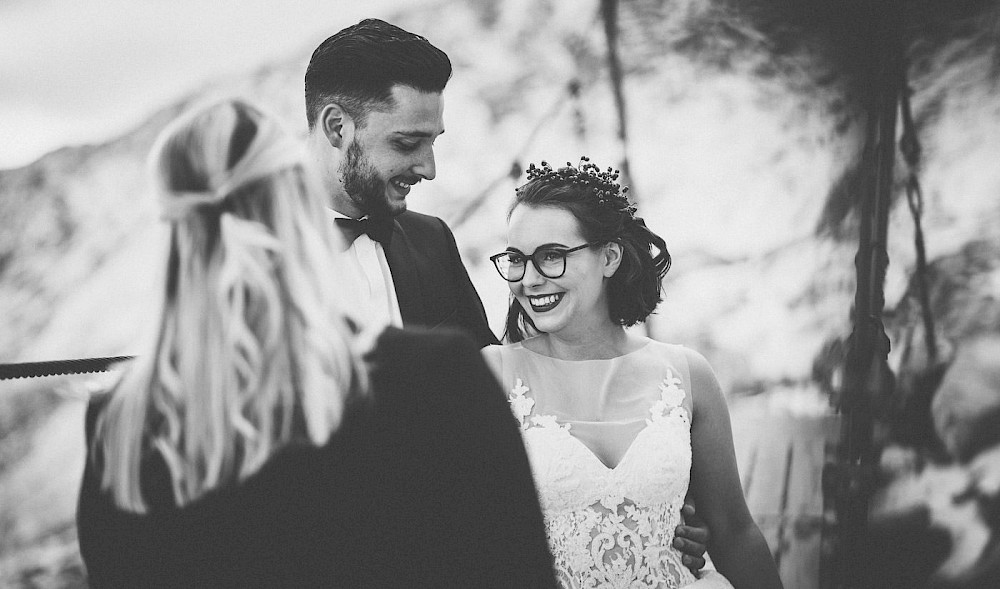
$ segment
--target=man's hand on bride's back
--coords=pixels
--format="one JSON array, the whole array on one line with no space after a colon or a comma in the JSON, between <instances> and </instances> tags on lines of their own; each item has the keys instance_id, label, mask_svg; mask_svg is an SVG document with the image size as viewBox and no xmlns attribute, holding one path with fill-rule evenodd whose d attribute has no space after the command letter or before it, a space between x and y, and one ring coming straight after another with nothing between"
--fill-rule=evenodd
<instances>
[{"instance_id":1,"label":"man's hand on bride's back","mask_svg":"<svg viewBox=\"0 0 1000 589\"><path fill-rule=\"evenodd\" d=\"M682 523L676 527L673 545L683 553L682 561L692 572L697 573L705 566L706 562L704 555L706 551L710 535L707 525L696 513L694 507L688 502L681 509Z\"/></svg>"}]
</instances>

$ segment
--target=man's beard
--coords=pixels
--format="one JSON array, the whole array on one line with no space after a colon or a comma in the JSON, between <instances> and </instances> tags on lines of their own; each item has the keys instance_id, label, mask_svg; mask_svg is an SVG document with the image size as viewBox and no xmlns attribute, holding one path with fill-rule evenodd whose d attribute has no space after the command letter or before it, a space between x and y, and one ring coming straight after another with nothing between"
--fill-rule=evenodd
<instances>
[{"instance_id":1,"label":"man's beard","mask_svg":"<svg viewBox=\"0 0 1000 589\"><path fill-rule=\"evenodd\" d=\"M379 178L377 172L368 160L364 151L357 141L352 141L346 151L345 159L340 168L343 185L348 196L366 216L377 218L387 218L395 214L390 207L386 196L387 184Z\"/></svg>"}]
</instances>

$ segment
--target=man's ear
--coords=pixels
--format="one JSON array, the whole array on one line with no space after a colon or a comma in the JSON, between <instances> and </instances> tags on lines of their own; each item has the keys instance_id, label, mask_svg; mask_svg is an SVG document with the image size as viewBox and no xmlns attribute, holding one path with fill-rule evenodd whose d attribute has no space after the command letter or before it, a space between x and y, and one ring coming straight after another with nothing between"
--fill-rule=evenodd
<instances>
[{"instance_id":1,"label":"man's ear","mask_svg":"<svg viewBox=\"0 0 1000 589\"><path fill-rule=\"evenodd\" d=\"M317 123L320 127L325 137L332 147L339 149L346 145L351 141L349 135L353 134L354 126L352 119L342 107L335 103L330 103L323 107L319 115Z\"/></svg>"},{"instance_id":2,"label":"man's ear","mask_svg":"<svg viewBox=\"0 0 1000 589\"><path fill-rule=\"evenodd\" d=\"M609 278L615 274L621 264L623 256L623 252L622 245L615 241L605 244L603 255L604 259L603 273L606 278Z\"/></svg>"}]
</instances>

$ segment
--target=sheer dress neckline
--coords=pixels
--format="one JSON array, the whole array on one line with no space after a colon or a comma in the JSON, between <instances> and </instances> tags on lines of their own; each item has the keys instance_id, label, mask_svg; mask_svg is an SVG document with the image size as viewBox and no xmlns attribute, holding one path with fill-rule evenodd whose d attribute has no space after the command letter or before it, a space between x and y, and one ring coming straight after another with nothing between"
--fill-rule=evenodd
<instances>
[{"instance_id":1,"label":"sheer dress neckline","mask_svg":"<svg viewBox=\"0 0 1000 589\"><path fill-rule=\"evenodd\" d=\"M646 341L639 347L634 350L625 353L611 358L579 359L565 359L552 356L533 350L524 345L524 341L515 343L511 346L515 349L520 349L538 357L557 362L573 363L608 362L619 361L625 358L639 354L649 348L655 342L650 338L646 338Z\"/></svg>"}]
</instances>

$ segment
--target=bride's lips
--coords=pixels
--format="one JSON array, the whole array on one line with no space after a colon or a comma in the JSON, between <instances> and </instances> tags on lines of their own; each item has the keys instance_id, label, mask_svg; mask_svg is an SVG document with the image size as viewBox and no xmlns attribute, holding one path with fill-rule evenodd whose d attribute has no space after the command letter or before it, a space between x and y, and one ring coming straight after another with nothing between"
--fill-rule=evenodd
<instances>
[{"instance_id":1,"label":"bride's lips","mask_svg":"<svg viewBox=\"0 0 1000 589\"><path fill-rule=\"evenodd\" d=\"M565 293L551 293L553 294L537 295L531 295L527 297L532 310L540 313L549 311L555 308L561 301Z\"/></svg>"}]
</instances>

